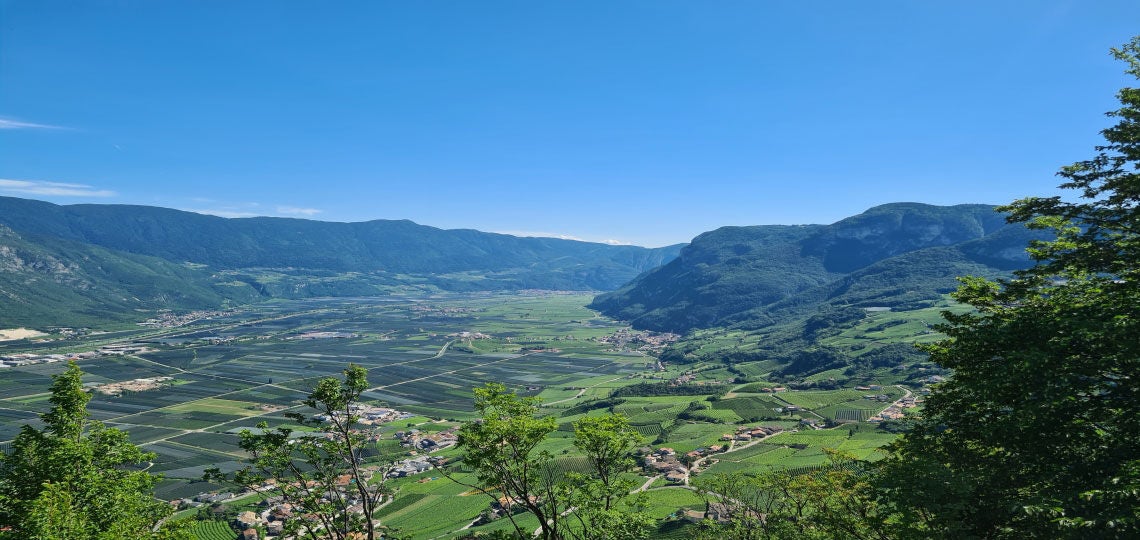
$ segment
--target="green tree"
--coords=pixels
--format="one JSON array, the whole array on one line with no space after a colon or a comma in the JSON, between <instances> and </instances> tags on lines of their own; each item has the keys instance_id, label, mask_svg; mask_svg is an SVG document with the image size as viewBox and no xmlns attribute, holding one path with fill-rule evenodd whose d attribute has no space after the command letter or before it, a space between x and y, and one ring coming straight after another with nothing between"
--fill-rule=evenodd
<instances>
[{"instance_id":1,"label":"green tree","mask_svg":"<svg viewBox=\"0 0 1140 540\"><path fill-rule=\"evenodd\" d=\"M548 451L536 449L557 426L553 417L538 418L538 398L521 398L498 383L487 383L484 388L474 388L474 407L481 419L463 425L458 432L458 447L464 451L463 463L474 470L480 485L465 484L480 490L505 507L523 507L539 520L541 539L559 538L560 507L557 486L558 474L549 466L553 457ZM520 538L530 536L522 528L510 510L506 514Z\"/></svg>"},{"instance_id":2,"label":"green tree","mask_svg":"<svg viewBox=\"0 0 1140 540\"><path fill-rule=\"evenodd\" d=\"M130 443L126 433L91 420L86 409L90 396L82 387L80 367L71 361L64 372L53 377L49 401L53 408L41 416L45 426L39 430L25 425L13 443L11 451L0 463L0 538L43 540L111 539L161 539L189 538L180 526L163 522L172 512L170 505L154 498L152 494L159 477L138 469L154 457Z\"/></svg>"},{"instance_id":3,"label":"green tree","mask_svg":"<svg viewBox=\"0 0 1140 540\"><path fill-rule=\"evenodd\" d=\"M644 494L631 495L631 491L638 486L634 480L621 476L634 466L633 451L644 439L629 423L627 418L620 414L608 414L603 416L584 417L574 422L574 445L587 459L591 466L591 474L568 472L563 484L569 507L566 513L574 518L574 524L566 528L565 537L581 539L635 539L647 537L655 520L646 512L647 504Z\"/></svg>"},{"instance_id":4,"label":"green tree","mask_svg":"<svg viewBox=\"0 0 1140 540\"><path fill-rule=\"evenodd\" d=\"M954 297L977 308L975 312L959 315L945 314L947 322L939 328L949 338L929 348L933 359L955 373L928 398L923 420L898 442L877 478L885 499L895 507L899 536L979 538L1140 538L1140 354L1140 140L1140 89L1126 87L1117 94L1123 107L1108 114L1119 122L1102 132L1107 142L1094 158L1065 167L1058 174L1067 181L1060 187L1079 191L1073 202L1058 197L1022 199L1006 207L1010 221L1053 232L1056 239L1031 243L1030 252L1039 264L1007 281L994 282L967 278ZM1112 53L1129 64L1128 73L1140 79L1140 37Z\"/></svg>"},{"instance_id":5,"label":"green tree","mask_svg":"<svg viewBox=\"0 0 1140 540\"><path fill-rule=\"evenodd\" d=\"M652 522L638 498L630 495L633 485L618 476L633 464L629 454L641 438L621 415L612 415L580 420L575 423L575 444L591 463L592 474L562 473L554 466L554 457L540 446L558 426L554 417L539 417L539 399L517 396L500 383L489 383L474 390L474 405L480 419L465 424L459 431L458 447L464 452L463 463L473 470L478 484L467 483L457 474L447 473L451 479L485 493L500 505L523 509L539 521L538 531L525 531L511 510L505 512L519 538L538 537L549 540L568 538L593 539L644 538Z\"/></svg>"},{"instance_id":6,"label":"green tree","mask_svg":"<svg viewBox=\"0 0 1140 540\"><path fill-rule=\"evenodd\" d=\"M600 492L600 500L605 510L610 510L616 501L628 494L633 486L628 482L624 482L620 474L632 468L634 464L632 453L637 445L642 441L642 436L630 426L627 418L620 414L610 414L605 416L583 417L574 423L574 445L585 454L593 469Z\"/></svg>"},{"instance_id":7,"label":"green tree","mask_svg":"<svg viewBox=\"0 0 1140 540\"><path fill-rule=\"evenodd\" d=\"M885 539L890 537L881 523L879 507L863 469L865 464L845 454L829 451L829 465L821 470L803 474L793 474L783 470L768 470L748 474L734 473L700 478L697 483L698 489L706 498L706 519L701 523L698 536L702 538L724 540L811 539Z\"/></svg>"},{"instance_id":8,"label":"green tree","mask_svg":"<svg viewBox=\"0 0 1140 540\"><path fill-rule=\"evenodd\" d=\"M344 381L331 377L320 380L303 404L320 412L314 419L295 413L286 413L294 422L320 429L310 433L298 433L286 426L271 430L262 422L257 433L246 430L241 433L240 447L249 454L248 465L232 474L224 474L216 468L206 471L205 479L236 484L274 494L291 505L293 514L306 518L287 521L285 534L312 540L341 540L364 537L368 540L393 537L393 533L378 524L374 514L387 491L384 483L389 467L378 451L372 457L380 457L371 467L364 463L370 446L359 429L358 400L368 386L366 368L350 365L344 372Z\"/></svg>"}]
</instances>

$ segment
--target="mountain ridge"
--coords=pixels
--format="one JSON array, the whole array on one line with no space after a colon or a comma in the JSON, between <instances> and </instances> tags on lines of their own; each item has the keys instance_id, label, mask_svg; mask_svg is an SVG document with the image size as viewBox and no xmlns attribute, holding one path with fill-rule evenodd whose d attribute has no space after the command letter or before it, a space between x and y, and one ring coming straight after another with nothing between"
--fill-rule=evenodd
<instances>
[{"instance_id":1,"label":"mountain ridge","mask_svg":"<svg viewBox=\"0 0 1140 540\"><path fill-rule=\"evenodd\" d=\"M156 256L173 261L201 263L220 269L256 267L309 267L343 271L450 272L469 270L503 270L533 263L538 256L547 259L568 255L580 257L601 256L637 271L618 282L585 283L599 289L614 288L629 278L674 256L681 244L657 248L614 245L544 237L523 237L465 229L442 229L404 220L376 220L347 223L276 217L227 218L152 206L80 204L63 206L35 200L0 197L0 223L23 233L52 236L137 254Z\"/></svg>"},{"instance_id":2,"label":"mountain ridge","mask_svg":"<svg viewBox=\"0 0 1140 540\"><path fill-rule=\"evenodd\" d=\"M998 278L1032 263L1024 249L1029 240L1041 236L1020 225L1005 224L1005 216L989 205L974 204L939 206L916 203L889 203L827 225L724 227L699 235L670 262L637 278L616 290L598 296L590 306L607 315L630 321L635 327L678 332L710 327L738 325L744 328L758 328L809 315L825 307L920 307L955 289L957 276L971 274Z\"/></svg>"},{"instance_id":3,"label":"mountain ridge","mask_svg":"<svg viewBox=\"0 0 1140 540\"><path fill-rule=\"evenodd\" d=\"M525 238L466 229L445 230L400 219L345 223L274 217L226 218L158 207L96 204L60 205L36 200L0 197L0 224L7 232L0 236L0 251L24 254L0 266L0 327L25 323L42 326L131 319L135 314L160 309L198 309L277 298L384 295L396 290L475 291L550 289L593 291L612 289L674 257L680 247L644 248L550 238ZM61 285L65 273L44 273L49 266L83 277L71 292ZM137 285L159 281L169 289L167 296L153 296ZM86 310L100 315L77 316Z\"/></svg>"}]
</instances>

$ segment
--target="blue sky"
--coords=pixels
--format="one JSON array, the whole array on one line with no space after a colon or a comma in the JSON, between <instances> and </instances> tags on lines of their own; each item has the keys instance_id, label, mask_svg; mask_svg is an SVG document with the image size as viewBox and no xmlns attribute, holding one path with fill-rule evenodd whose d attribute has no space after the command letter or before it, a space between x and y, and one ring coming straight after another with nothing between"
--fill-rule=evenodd
<instances>
[{"instance_id":1,"label":"blue sky","mask_svg":"<svg viewBox=\"0 0 1140 540\"><path fill-rule=\"evenodd\" d=\"M1002 203L1024 196L1054 194L1058 166L1091 156L1119 88L1131 83L1107 51L1140 31L1140 1L631 2L474 2L106 1L0 0L0 194L62 203L120 203L154 205L233 216L266 215L345 221L404 218L436 227L551 235L654 246L680 242L722 225L831 222L885 202Z\"/></svg>"}]
</instances>

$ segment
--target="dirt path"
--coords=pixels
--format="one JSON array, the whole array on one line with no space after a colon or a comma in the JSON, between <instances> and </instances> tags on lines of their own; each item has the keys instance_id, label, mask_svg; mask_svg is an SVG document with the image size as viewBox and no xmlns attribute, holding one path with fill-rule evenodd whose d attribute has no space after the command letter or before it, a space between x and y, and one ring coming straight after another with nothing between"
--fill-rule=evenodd
<instances>
[{"instance_id":1,"label":"dirt path","mask_svg":"<svg viewBox=\"0 0 1140 540\"><path fill-rule=\"evenodd\" d=\"M374 387L366 391L376 391L401 385L453 374L462 371L475 369L486 366L508 361L515 360L530 355L534 353L528 353L520 355L463 367L452 370L446 371L395 383Z\"/></svg>"},{"instance_id":2,"label":"dirt path","mask_svg":"<svg viewBox=\"0 0 1140 540\"><path fill-rule=\"evenodd\" d=\"M656 475L649 478L644 484L637 488L630 493L642 492L646 491L652 483L661 477L661 475Z\"/></svg>"},{"instance_id":3,"label":"dirt path","mask_svg":"<svg viewBox=\"0 0 1140 540\"><path fill-rule=\"evenodd\" d=\"M545 403L546 406L553 405L570 401L577 399L584 395L586 391L597 386L618 380L619 380L623 377L616 377L616 378L605 381L600 382L585 388L580 389L576 395L571 397Z\"/></svg>"}]
</instances>

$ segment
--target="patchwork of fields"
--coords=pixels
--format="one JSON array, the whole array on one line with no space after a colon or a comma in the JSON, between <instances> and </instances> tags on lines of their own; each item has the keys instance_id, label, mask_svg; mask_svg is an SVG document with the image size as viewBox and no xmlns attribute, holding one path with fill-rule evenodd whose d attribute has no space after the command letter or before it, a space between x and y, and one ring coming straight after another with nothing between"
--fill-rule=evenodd
<instances>
[{"instance_id":1,"label":"patchwork of fields","mask_svg":"<svg viewBox=\"0 0 1140 540\"><path fill-rule=\"evenodd\" d=\"M99 384L144 378L171 377L158 389L114 395L94 394L89 406L92 417L129 432L133 441L156 455L149 470L165 475L156 495L169 500L224 488L199 480L207 467L235 470L242 459L237 433L263 422L271 426L292 425L285 412L306 412L301 401L320 378L339 374L350 362L368 368L372 388L363 397L417 415L382 428L388 434L411 425L430 431L472 418L471 389L487 381L501 381L520 394L541 397L545 412L559 417L559 428L540 448L558 457L561 469L578 470L586 465L574 455L572 422L583 416L613 411L626 415L648 445L667 446L681 454L719 444L740 425L779 427L784 432L709 460L701 474L779 468L813 468L827 462L823 448L836 448L869 460L892 436L861 422L888 405L853 389L761 393L761 384L736 384L724 365L667 366L663 372L647 354L597 340L625 327L585 308L588 294L485 295L315 300L270 304L176 328L136 330L41 343L11 342L0 343L0 355L31 351L39 353L76 353L115 343L146 345L147 352L80 360L87 384ZM466 489L447 480L417 478L396 480L397 496L381 513L386 523L420 538L434 538L463 528L488 505L487 497L465 494ZM46 410L50 377L65 367L59 362L5 368L0 373L0 442L12 439L23 424L38 425L38 414ZM613 390L636 383L668 381L688 370L710 390L693 395L609 398ZM703 502L694 492L656 480L647 493L654 514L666 519L682 507L699 508ZM764 360L734 367L756 381L776 367ZM852 422L833 429L801 428L800 418ZM224 531L211 524L194 529L199 538L219 537ZM893 401L904 393L901 388L886 386L877 392ZM494 523L473 530L493 530L503 525Z\"/></svg>"},{"instance_id":2,"label":"patchwork of fields","mask_svg":"<svg viewBox=\"0 0 1140 540\"><path fill-rule=\"evenodd\" d=\"M198 481L205 467L235 468L241 458L236 433L264 421L273 426L290 423L282 413L303 410L299 402L320 378L338 374L351 362L368 368L374 389L364 396L404 410L432 417L463 420L471 417L471 388L489 380L505 382L521 393L534 394L599 379L621 378L640 370L647 360L638 353L608 351L591 340L622 327L583 308L588 296L554 294L533 296L490 295L455 297L309 301L258 307L257 313L242 313L181 328L124 335L121 339L145 344L153 351L129 356L106 356L80 362L89 384L165 376L174 383L157 390L112 396L95 394L88 407L93 417L130 432L132 440L158 455L151 470L167 476L157 495L166 499L189 496L216 487ZM51 375L64 369L62 362L4 369L0 380L0 441L11 439L23 424L38 425L37 415L48 407L46 400ZM298 340L305 333L326 331L355 337ZM519 349L533 342L556 348L559 352L533 352ZM58 342L59 350L81 351L82 340ZM491 339L465 340L455 334L478 331Z\"/></svg>"}]
</instances>

